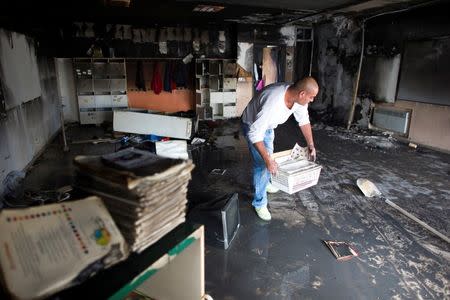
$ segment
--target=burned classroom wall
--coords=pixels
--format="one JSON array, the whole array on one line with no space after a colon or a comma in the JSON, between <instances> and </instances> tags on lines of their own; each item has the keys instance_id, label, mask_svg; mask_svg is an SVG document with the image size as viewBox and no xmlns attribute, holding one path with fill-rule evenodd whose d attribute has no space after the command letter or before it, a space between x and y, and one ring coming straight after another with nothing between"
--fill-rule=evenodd
<instances>
[{"instance_id":1,"label":"burned classroom wall","mask_svg":"<svg viewBox=\"0 0 450 300\"><path fill-rule=\"evenodd\" d=\"M7 110L39 97L41 94L41 88L39 80L38 68L35 43L33 39L22 34L2 29L0 29L0 57L3 91L5 95L5 106Z\"/></svg>"},{"instance_id":2,"label":"burned classroom wall","mask_svg":"<svg viewBox=\"0 0 450 300\"><path fill-rule=\"evenodd\" d=\"M437 104L443 104L450 105L450 88L447 82L450 75L450 69L448 64L450 53L448 40L450 36L450 20L447 13L450 8L450 4L442 2L435 5L423 6L392 14L376 17L366 21L366 42L364 62L362 71L360 92L376 101L387 102L393 102L399 99L422 102L433 102ZM389 90L389 93L382 93L383 90ZM447 36L447 41L441 39Z\"/></svg>"},{"instance_id":3,"label":"burned classroom wall","mask_svg":"<svg viewBox=\"0 0 450 300\"><path fill-rule=\"evenodd\" d=\"M0 38L2 42L0 57L1 64L0 73L2 84L4 95L7 106L6 117L0 120L0 183L4 180L8 173L14 170L23 170L49 141L60 128L59 104L57 91L55 67L53 58L36 55L36 40L22 34L1 29ZM17 73L23 68L28 68L30 73L36 71L36 77L30 75L18 78ZM17 60L22 62L23 66L12 65L3 62ZM0 193L4 187L0 184ZM34 79L38 82L28 82ZM9 47L8 52L4 47ZM5 45L4 40L8 40Z\"/></svg>"},{"instance_id":4,"label":"burned classroom wall","mask_svg":"<svg viewBox=\"0 0 450 300\"><path fill-rule=\"evenodd\" d=\"M377 49L376 54L387 56L392 56L398 53L402 53L406 41L411 40L417 40L450 35L450 20L448 17L448 12L450 8L449 2L437 5L414 8L408 11L379 16L366 21L366 48L372 47Z\"/></svg>"},{"instance_id":5,"label":"burned classroom wall","mask_svg":"<svg viewBox=\"0 0 450 300\"><path fill-rule=\"evenodd\" d=\"M0 76L0 120L6 117L6 104L4 95L2 85L2 80Z\"/></svg>"},{"instance_id":6,"label":"burned classroom wall","mask_svg":"<svg viewBox=\"0 0 450 300\"><path fill-rule=\"evenodd\" d=\"M319 92L315 100L311 106L311 117L323 122L342 125L347 121L351 106L354 89L355 80L358 67L361 47L361 27L356 21L343 17L336 17L331 21L319 24L314 27L314 51L312 76L317 79L319 86Z\"/></svg>"},{"instance_id":7,"label":"burned classroom wall","mask_svg":"<svg viewBox=\"0 0 450 300\"><path fill-rule=\"evenodd\" d=\"M237 27L237 41L242 42L258 44L267 45L275 45L279 46L283 45L288 46L294 46L296 39L296 26L283 26L285 27L270 25L259 25L239 24Z\"/></svg>"},{"instance_id":8,"label":"burned classroom wall","mask_svg":"<svg viewBox=\"0 0 450 300\"><path fill-rule=\"evenodd\" d=\"M372 50L370 47L365 50L360 83L359 95L363 95L368 98L376 102L394 103L396 99L396 95L399 73L400 69L401 55L398 53L387 56L372 55Z\"/></svg>"},{"instance_id":9,"label":"burned classroom wall","mask_svg":"<svg viewBox=\"0 0 450 300\"><path fill-rule=\"evenodd\" d=\"M441 58L450 56L448 47L443 47L441 42L450 37L450 19L448 19L449 3L442 2L436 5L425 6L394 14L376 17L366 22L366 45L364 62L361 76L362 84L359 94L376 101L384 101L378 94L374 92L374 87L383 87L396 85L394 103L389 105L397 109L412 111L407 139L415 143L450 152L450 137L448 133L449 123L450 97L440 97L449 104L433 104L427 103L427 97L445 93L450 94L450 87L448 83L449 74L444 72L450 70L448 61L444 63ZM411 42L423 46L422 42L435 46L433 50L418 56L412 62L414 66L423 65L412 74L404 74L409 71L405 66L404 54ZM397 78L382 75L377 70L394 70L398 62L400 70ZM400 92L401 87L413 95L408 101L404 101ZM411 80L409 86L401 82L405 75L416 80L414 84ZM430 87L430 82L436 88Z\"/></svg>"},{"instance_id":10,"label":"burned classroom wall","mask_svg":"<svg viewBox=\"0 0 450 300\"><path fill-rule=\"evenodd\" d=\"M236 58L236 41L235 28L230 25L212 25L207 27L171 26L155 26L151 27L122 24L100 24L88 22L76 22L69 25L61 26L59 36L61 43L58 50L58 57L84 57L91 56L89 50L93 45L101 50L103 57L155 58L162 57L181 58L191 53L196 57L219 58ZM51 45L53 41L46 40Z\"/></svg>"},{"instance_id":11,"label":"burned classroom wall","mask_svg":"<svg viewBox=\"0 0 450 300\"><path fill-rule=\"evenodd\" d=\"M73 67L73 60L70 58L55 58L55 67L57 75L57 82L60 96L63 107L63 114L64 122L79 122L79 110L77 94L76 87L76 82Z\"/></svg>"}]
</instances>

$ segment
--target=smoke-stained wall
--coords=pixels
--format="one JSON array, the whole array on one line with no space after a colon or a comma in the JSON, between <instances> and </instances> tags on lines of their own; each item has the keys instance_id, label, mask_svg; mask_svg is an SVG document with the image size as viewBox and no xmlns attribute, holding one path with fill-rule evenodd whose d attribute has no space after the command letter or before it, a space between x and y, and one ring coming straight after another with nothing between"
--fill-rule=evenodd
<instances>
[{"instance_id":1,"label":"smoke-stained wall","mask_svg":"<svg viewBox=\"0 0 450 300\"><path fill-rule=\"evenodd\" d=\"M314 27L314 36L315 42L314 46L313 71L312 75L317 79L320 87L319 93L311 107L313 111L312 116L318 118L322 121L337 124L344 124L347 120L351 105L356 74L359 61L361 46L360 36L361 32L359 24L350 19L342 17L338 17L329 22L321 24Z\"/></svg>"},{"instance_id":2,"label":"smoke-stained wall","mask_svg":"<svg viewBox=\"0 0 450 300\"><path fill-rule=\"evenodd\" d=\"M359 94L362 94L374 101L394 103L396 99L397 84L399 75L401 57L399 53L392 56L388 56L368 55L367 47L363 63L361 78Z\"/></svg>"},{"instance_id":3,"label":"smoke-stained wall","mask_svg":"<svg viewBox=\"0 0 450 300\"><path fill-rule=\"evenodd\" d=\"M424 55L411 63L418 64L424 64L424 68L416 68L420 71L413 74L405 74L408 70L405 66L404 56L406 48L412 41L420 46L420 41L436 41L435 54L449 58L448 48L439 47L441 38L450 37L450 21L448 14L450 3L442 2L435 5L426 6L394 14L386 15L374 18L366 22L366 43L360 94L373 101L382 102L392 102L388 105L400 109L405 109L411 111L410 126L407 139L415 143L447 151L450 151L450 136L448 132L450 121L450 106L425 103L429 100L424 97L434 93L438 94L450 94L450 87L448 83L448 73L436 72L439 59L430 59ZM416 78L415 82L409 82L414 88L410 89L404 81L402 88L414 93L414 99L404 99L413 101L402 101L397 92L402 79L406 75L410 78ZM442 83L431 89L424 83L431 82ZM382 90L390 90L389 94L381 94ZM392 72L399 69L397 78ZM392 100L392 91L395 85L395 92ZM449 63L440 63L439 68ZM444 101L449 101L447 97L442 97ZM443 70L449 70L444 66ZM439 91L435 90L439 87Z\"/></svg>"},{"instance_id":4,"label":"smoke-stained wall","mask_svg":"<svg viewBox=\"0 0 450 300\"><path fill-rule=\"evenodd\" d=\"M33 61L25 67L36 70L36 82L26 82L30 77L16 78L17 66L1 64L1 78L3 90L8 92L4 93L5 101L8 105L5 118L0 120L0 183L1 183L9 172L15 170L23 170L55 134L60 129L60 122L55 70L53 58L37 56L34 52L29 52L29 49L34 49L36 45L33 39L17 33L3 30L0 33L0 40L9 39L8 45L16 47L16 53L2 51L1 56L1 61L9 60L13 57L20 59L21 55L23 61ZM33 90L40 92L36 94L27 94L27 86L39 87ZM0 192L3 190L4 185L0 184Z\"/></svg>"},{"instance_id":5,"label":"smoke-stained wall","mask_svg":"<svg viewBox=\"0 0 450 300\"><path fill-rule=\"evenodd\" d=\"M267 45L277 45L294 46L296 41L296 26L285 26L283 27L271 25L259 25L239 24L237 27L237 38L238 42L242 42L258 44Z\"/></svg>"},{"instance_id":6,"label":"smoke-stained wall","mask_svg":"<svg viewBox=\"0 0 450 300\"><path fill-rule=\"evenodd\" d=\"M39 97L41 94L41 88L39 80L38 68L36 50L34 40L22 34L6 30L0 29L0 72L2 75L2 84L5 101L5 106L7 110L21 104Z\"/></svg>"},{"instance_id":7,"label":"smoke-stained wall","mask_svg":"<svg viewBox=\"0 0 450 300\"><path fill-rule=\"evenodd\" d=\"M450 4L441 3L441 4L417 8L397 13L374 18L366 22L366 40L365 59L363 67L363 84L361 88L361 93L366 93L376 101L387 102L393 102L398 99L449 105L448 95L450 95L450 89L447 83L450 72L447 66L449 61L450 53L449 49L450 23L447 12L450 8ZM384 88L389 88L389 86L395 86L394 96L387 97L372 87L374 85ZM385 78L386 70L399 68L397 78Z\"/></svg>"}]
</instances>

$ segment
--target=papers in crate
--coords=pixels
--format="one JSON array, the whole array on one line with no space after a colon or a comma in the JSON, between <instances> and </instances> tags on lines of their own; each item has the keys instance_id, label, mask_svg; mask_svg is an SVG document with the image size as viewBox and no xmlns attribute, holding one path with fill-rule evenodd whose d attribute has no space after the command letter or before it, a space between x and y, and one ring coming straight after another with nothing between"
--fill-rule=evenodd
<instances>
[{"instance_id":1,"label":"papers in crate","mask_svg":"<svg viewBox=\"0 0 450 300\"><path fill-rule=\"evenodd\" d=\"M278 163L278 170L277 174L271 176L272 185L287 193L292 194L317 184L320 174L321 169L322 167L314 162L307 160L308 149L305 147L301 147L296 144L293 149L275 153L271 156Z\"/></svg>"}]
</instances>

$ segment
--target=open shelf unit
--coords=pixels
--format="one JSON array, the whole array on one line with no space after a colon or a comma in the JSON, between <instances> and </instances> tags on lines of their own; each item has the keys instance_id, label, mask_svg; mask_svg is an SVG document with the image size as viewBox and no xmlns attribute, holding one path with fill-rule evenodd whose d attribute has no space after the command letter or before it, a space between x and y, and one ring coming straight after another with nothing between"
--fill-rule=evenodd
<instances>
[{"instance_id":1,"label":"open shelf unit","mask_svg":"<svg viewBox=\"0 0 450 300\"><path fill-rule=\"evenodd\" d=\"M121 58L74 58L73 63L77 89L77 93L80 121L81 124L99 124L105 121L112 121L112 111L116 108L128 108L126 69L125 59Z\"/></svg>"},{"instance_id":2,"label":"open shelf unit","mask_svg":"<svg viewBox=\"0 0 450 300\"><path fill-rule=\"evenodd\" d=\"M237 67L235 59L208 59L197 59L195 64L196 96L196 109L197 115L199 120L206 119L211 120L236 117L236 105Z\"/></svg>"}]
</instances>

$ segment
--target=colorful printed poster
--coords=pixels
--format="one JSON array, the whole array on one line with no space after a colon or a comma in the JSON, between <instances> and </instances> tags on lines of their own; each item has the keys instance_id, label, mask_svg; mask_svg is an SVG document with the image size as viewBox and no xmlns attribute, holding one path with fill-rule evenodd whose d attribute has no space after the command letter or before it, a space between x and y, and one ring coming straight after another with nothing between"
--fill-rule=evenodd
<instances>
[{"instance_id":1,"label":"colorful printed poster","mask_svg":"<svg viewBox=\"0 0 450 300\"><path fill-rule=\"evenodd\" d=\"M23 209L6 209L0 212L0 262L3 280L8 290L17 299L31 299L42 298L68 287L82 282L97 272L127 258L128 254L128 248L121 234L100 198L96 197L90 197L86 199Z\"/></svg>"}]
</instances>

